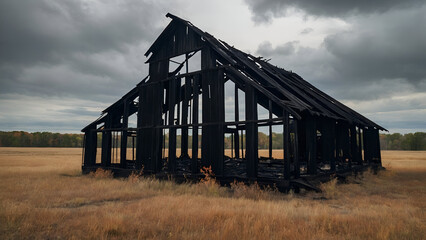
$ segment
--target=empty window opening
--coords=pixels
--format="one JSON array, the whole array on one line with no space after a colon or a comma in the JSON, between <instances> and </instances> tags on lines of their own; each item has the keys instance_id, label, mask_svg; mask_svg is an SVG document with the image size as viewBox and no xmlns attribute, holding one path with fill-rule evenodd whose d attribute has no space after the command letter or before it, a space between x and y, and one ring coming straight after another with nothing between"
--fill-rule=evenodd
<instances>
[{"instance_id":1,"label":"empty window opening","mask_svg":"<svg viewBox=\"0 0 426 240\"><path fill-rule=\"evenodd\" d=\"M135 113L131 115L128 118L128 128L136 128L137 126L137 114Z\"/></svg>"},{"instance_id":2,"label":"empty window opening","mask_svg":"<svg viewBox=\"0 0 426 240\"><path fill-rule=\"evenodd\" d=\"M97 132L97 140L96 157L96 164L101 164L102 147L102 138L103 136L102 132Z\"/></svg>"},{"instance_id":3,"label":"empty window opening","mask_svg":"<svg viewBox=\"0 0 426 240\"><path fill-rule=\"evenodd\" d=\"M259 120L264 119L269 119L269 110L261 105L259 104L257 104L257 108L258 118Z\"/></svg>"},{"instance_id":4,"label":"empty window opening","mask_svg":"<svg viewBox=\"0 0 426 240\"><path fill-rule=\"evenodd\" d=\"M258 127L258 157L261 158L269 158L269 127L267 126L261 126L263 127Z\"/></svg>"},{"instance_id":5,"label":"empty window opening","mask_svg":"<svg viewBox=\"0 0 426 240\"><path fill-rule=\"evenodd\" d=\"M237 110L235 108L235 82L234 84L231 80L227 80L229 81L225 82L224 89L224 93L225 100L224 98L225 104L225 121L227 122L236 121L235 113L236 114L238 114Z\"/></svg>"},{"instance_id":6,"label":"empty window opening","mask_svg":"<svg viewBox=\"0 0 426 240\"><path fill-rule=\"evenodd\" d=\"M229 133L225 133L224 136L224 154L226 157L227 158L234 158L235 155L234 150L235 149L234 144L233 134Z\"/></svg>"},{"instance_id":7,"label":"empty window opening","mask_svg":"<svg viewBox=\"0 0 426 240\"><path fill-rule=\"evenodd\" d=\"M112 148L111 157L111 163L114 164L118 164L120 163L121 149L121 138L122 132L120 131L111 131L111 144Z\"/></svg>"},{"instance_id":8,"label":"empty window opening","mask_svg":"<svg viewBox=\"0 0 426 240\"><path fill-rule=\"evenodd\" d=\"M239 121L245 121L245 92L239 89L238 90L238 101L239 117Z\"/></svg>"}]
</instances>

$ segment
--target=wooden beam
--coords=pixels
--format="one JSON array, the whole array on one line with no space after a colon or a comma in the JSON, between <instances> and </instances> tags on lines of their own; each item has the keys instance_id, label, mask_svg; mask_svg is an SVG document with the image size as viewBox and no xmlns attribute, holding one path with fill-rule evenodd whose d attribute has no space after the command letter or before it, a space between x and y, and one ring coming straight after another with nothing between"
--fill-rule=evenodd
<instances>
[{"instance_id":1,"label":"wooden beam","mask_svg":"<svg viewBox=\"0 0 426 240\"><path fill-rule=\"evenodd\" d=\"M310 174L316 174L317 172L317 132L316 121L312 116L308 116L305 123L306 125L306 151L305 156L307 160L307 173Z\"/></svg>"},{"instance_id":2,"label":"wooden beam","mask_svg":"<svg viewBox=\"0 0 426 240\"><path fill-rule=\"evenodd\" d=\"M191 80L188 76L186 79L185 77L184 95L182 103L182 122L181 120L182 125L184 125L188 124L188 110L189 102L191 94ZM181 150L181 155L185 157L188 157L188 127L184 126L185 127L182 127Z\"/></svg>"},{"instance_id":3,"label":"wooden beam","mask_svg":"<svg viewBox=\"0 0 426 240\"><path fill-rule=\"evenodd\" d=\"M198 124L199 106L199 75L195 75L193 79L193 89L192 87L193 95L192 118L192 153L191 166L191 170L193 174L199 173L198 160L198 126L195 124Z\"/></svg>"},{"instance_id":4,"label":"wooden beam","mask_svg":"<svg viewBox=\"0 0 426 240\"><path fill-rule=\"evenodd\" d=\"M127 139L128 133L127 135L127 130L123 130L122 133L121 138L121 142L120 161L120 165L122 168L126 168L127 166L126 162L127 154ZM128 128L129 107L129 102L126 98L123 102L123 113L122 128L124 129Z\"/></svg>"},{"instance_id":5,"label":"wooden beam","mask_svg":"<svg viewBox=\"0 0 426 240\"><path fill-rule=\"evenodd\" d=\"M248 178L253 180L257 178L258 170L258 130L257 123L246 123L246 154L247 170L247 174ZM257 112L257 96L256 91L251 85L246 85L246 94L245 98L246 112L246 120L257 120L258 117Z\"/></svg>"},{"instance_id":6,"label":"wooden beam","mask_svg":"<svg viewBox=\"0 0 426 240\"><path fill-rule=\"evenodd\" d=\"M293 120L293 134L294 132L293 154L294 160L293 158L294 170L294 178L299 178L300 176L300 172L299 147L299 137L298 124L298 120L294 119Z\"/></svg>"},{"instance_id":7,"label":"wooden beam","mask_svg":"<svg viewBox=\"0 0 426 240\"><path fill-rule=\"evenodd\" d=\"M224 146L224 96L224 76L223 69L216 69L216 56L214 51L210 47L202 48L201 58L202 77L202 105L203 103L202 114L203 123L212 123L202 127L202 165L207 167L211 166L214 173L219 176L223 174Z\"/></svg>"},{"instance_id":8,"label":"wooden beam","mask_svg":"<svg viewBox=\"0 0 426 240\"><path fill-rule=\"evenodd\" d=\"M359 163L358 154L357 134L356 128L353 124L350 128L350 136L351 154L351 158L353 163Z\"/></svg>"},{"instance_id":9,"label":"wooden beam","mask_svg":"<svg viewBox=\"0 0 426 240\"><path fill-rule=\"evenodd\" d=\"M85 133L84 136L84 166L88 167L93 166L96 164L96 158L97 142L97 138L96 125L93 125L88 128L87 128Z\"/></svg>"},{"instance_id":10,"label":"wooden beam","mask_svg":"<svg viewBox=\"0 0 426 240\"><path fill-rule=\"evenodd\" d=\"M376 149L377 153L376 154L377 160L379 164L379 166L382 166L381 154L380 143L380 139L379 130L377 129L375 129L375 133L374 133L376 137L376 147L377 145Z\"/></svg>"},{"instance_id":11,"label":"wooden beam","mask_svg":"<svg viewBox=\"0 0 426 240\"><path fill-rule=\"evenodd\" d=\"M358 149L358 160L361 165L363 163L363 159L362 150L363 149L362 142L362 134L361 129L362 128L358 127L357 132Z\"/></svg>"},{"instance_id":12,"label":"wooden beam","mask_svg":"<svg viewBox=\"0 0 426 240\"><path fill-rule=\"evenodd\" d=\"M236 83L235 82L234 97L235 97L234 102L235 112L234 110L235 118L235 122L239 122L239 98L238 87ZM234 132L234 138L235 154L235 158L240 158L240 152L239 135L238 130ZM238 125L237 124L237 129L238 129Z\"/></svg>"},{"instance_id":13,"label":"wooden beam","mask_svg":"<svg viewBox=\"0 0 426 240\"><path fill-rule=\"evenodd\" d=\"M175 115L176 95L178 87L179 86L180 88L180 79L176 79L176 80L169 81L169 90L168 94L169 94L168 98L169 102L168 104L169 114L169 125L171 126L175 125ZM169 141L168 162L168 168L169 172L174 173L175 173L176 169L176 128L169 128Z\"/></svg>"},{"instance_id":14,"label":"wooden beam","mask_svg":"<svg viewBox=\"0 0 426 240\"><path fill-rule=\"evenodd\" d=\"M322 118L321 121L322 128L321 129L321 136L322 154L323 162L327 162L328 161L330 165L330 171L335 173L336 169L335 152L336 147L335 132L335 120L327 118Z\"/></svg>"},{"instance_id":15,"label":"wooden beam","mask_svg":"<svg viewBox=\"0 0 426 240\"><path fill-rule=\"evenodd\" d=\"M373 150L371 145L376 143L373 141L372 140L371 134L372 130L367 128L364 128L363 131L363 139L364 155L365 161L369 164L373 163L372 162L373 155L372 152Z\"/></svg>"},{"instance_id":16,"label":"wooden beam","mask_svg":"<svg viewBox=\"0 0 426 240\"><path fill-rule=\"evenodd\" d=\"M162 129L156 127L164 125L162 117L163 112L164 90L162 80L166 78L169 70L169 60L165 61L152 62L149 67L150 81L153 84L147 85L140 85L139 105L138 116L138 127L150 127L140 131L138 131L138 137L137 142L138 146L137 151L137 166L144 167L144 171L154 173L159 171L162 166L161 162L162 154Z\"/></svg>"},{"instance_id":17,"label":"wooden beam","mask_svg":"<svg viewBox=\"0 0 426 240\"><path fill-rule=\"evenodd\" d=\"M283 124L283 141L284 161L284 179L289 180L290 178L290 162L289 143L290 139L289 124L289 116L288 112L284 109L283 114L283 119L284 117Z\"/></svg>"},{"instance_id":18,"label":"wooden beam","mask_svg":"<svg viewBox=\"0 0 426 240\"><path fill-rule=\"evenodd\" d=\"M102 131L102 148L101 161L101 166L106 167L110 166L111 162L111 150L112 144L111 131L108 130L112 127L112 114L108 113L104 127L106 130Z\"/></svg>"}]
</instances>

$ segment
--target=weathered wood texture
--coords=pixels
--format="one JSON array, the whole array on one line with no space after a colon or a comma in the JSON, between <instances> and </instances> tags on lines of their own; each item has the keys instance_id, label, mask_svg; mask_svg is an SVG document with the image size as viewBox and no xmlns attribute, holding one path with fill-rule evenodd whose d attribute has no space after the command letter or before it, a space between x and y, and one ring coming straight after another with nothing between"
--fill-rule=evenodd
<instances>
[{"instance_id":1,"label":"weathered wood texture","mask_svg":"<svg viewBox=\"0 0 426 240\"><path fill-rule=\"evenodd\" d=\"M145 54L149 59L149 75L120 99L102 112L102 116L85 128L83 169L93 170L99 167L129 172L142 170L146 174L156 174L199 177L201 167L211 167L217 178L230 180L267 181L278 184L288 183L300 177L306 178L358 169L367 166L381 166L379 131L385 129L316 88L296 74L272 65L261 58L245 53L199 29L184 19L168 14L172 20ZM283 159L274 159L272 154L273 146L273 126L281 126L283 135L282 143ZM268 132L268 158L258 158L259 127L266 127ZM234 106L226 106L234 111L234 121L225 121L225 91L233 93ZM225 148L224 141L225 133L232 135L232 156L224 156ZM189 72L189 62L196 53L200 54L199 70ZM97 140L98 133L102 135L101 162L96 163ZM137 128L129 128L129 118L137 113ZM132 139L134 150L131 157L127 155L128 139ZM265 108L268 115L263 119L259 119L258 106ZM225 81L231 81L236 88L226 90ZM245 110L245 119L241 121L239 113ZM176 63L177 67L169 69L170 62ZM243 97L245 102L240 106L239 101ZM201 156L198 151L201 145ZM118 147L121 151L118 157Z\"/></svg>"}]
</instances>

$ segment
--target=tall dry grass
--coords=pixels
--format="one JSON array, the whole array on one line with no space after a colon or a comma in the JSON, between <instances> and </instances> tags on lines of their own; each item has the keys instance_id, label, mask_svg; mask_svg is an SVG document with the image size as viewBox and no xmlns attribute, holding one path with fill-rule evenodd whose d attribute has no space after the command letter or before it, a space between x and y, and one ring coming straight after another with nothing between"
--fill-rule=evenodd
<instances>
[{"instance_id":1,"label":"tall dry grass","mask_svg":"<svg viewBox=\"0 0 426 240\"><path fill-rule=\"evenodd\" d=\"M152 178L142 178L136 174L127 179L114 179L106 172L83 176L80 172L81 150L77 149L0 148L0 239L423 239L426 234L426 170L426 153L420 152L383 152L384 160L390 170L374 175L368 172L360 176L349 178L347 184L338 184L332 181L321 186L324 193L303 192L299 194L282 194L270 189L262 190L256 185L247 186L241 183L235 183L228 189L215 184L213 175L207 183L193 184L177 184ZM410 158L417 163L411 164Z\"/></svg>"}]
</instances>

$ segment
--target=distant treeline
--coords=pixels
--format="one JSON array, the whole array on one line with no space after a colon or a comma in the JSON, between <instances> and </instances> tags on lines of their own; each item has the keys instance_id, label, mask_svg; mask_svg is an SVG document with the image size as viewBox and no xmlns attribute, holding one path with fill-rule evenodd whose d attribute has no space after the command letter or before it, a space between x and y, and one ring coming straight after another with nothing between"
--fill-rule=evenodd
<instances>
[{"instance_id":1,"label":"distant treeline","mask_svg":"<svg viewBox=\"0 0 426 240\"><path fill-rule=\"evenodd\" d=\"M65 134L45 132L38 132L30 133L22 131L4 132L0 131L0 147L82 147L83 141L83 134ZM401 134L397 133L391 134L380 134L380 142L382 150L426 150L426 132L417 132L415 133ZM259 132L258 139L259 149L267 149L269 144L269 138L265 133ZM283 137L282 133L272 133L273 144L273 148L278 149L282 148L283 142ZM226 150L232 147L232 139L230 134L227 134L224 139L224 143ZM181 146L181 136L178 134L176 144L179 149ZM101 139L102 134L98 134L98 147L101 147L102 137ZM188 145L191 149L192 143L192 136L189 136ZM165 135L165 145L168 146L168 134ZM130 138L128 142L128 147L132 147L132 142ZM201 147L201 136L199 136L199 147ZM245 146L245 136L243 136L243 140Z\"/></svg>"},{"instance_id":2,"label":"distant treeline","mask_svg":"<svg viewBox=\"0 0 426 240\"><path fill-rule=\"evenodd\" d=\"M82 147L83 134L65 134L45 132L38 132L30 133L22 131L4 132L0 131L0 147Z\"/></svg>"},{"instance_id":3,"label":"distant treeline","mask_svg":"<svg viewBox=\"0 0 426 240\"><path fill-rule=\"evenodd\" d=\"M384 150L426 150L426 133L424 132L417 132L415 133L411 133L405 134L403 135L399 133L389 134L380 134L380 141L381 149Z\"/></svg>"}]
</instances>

